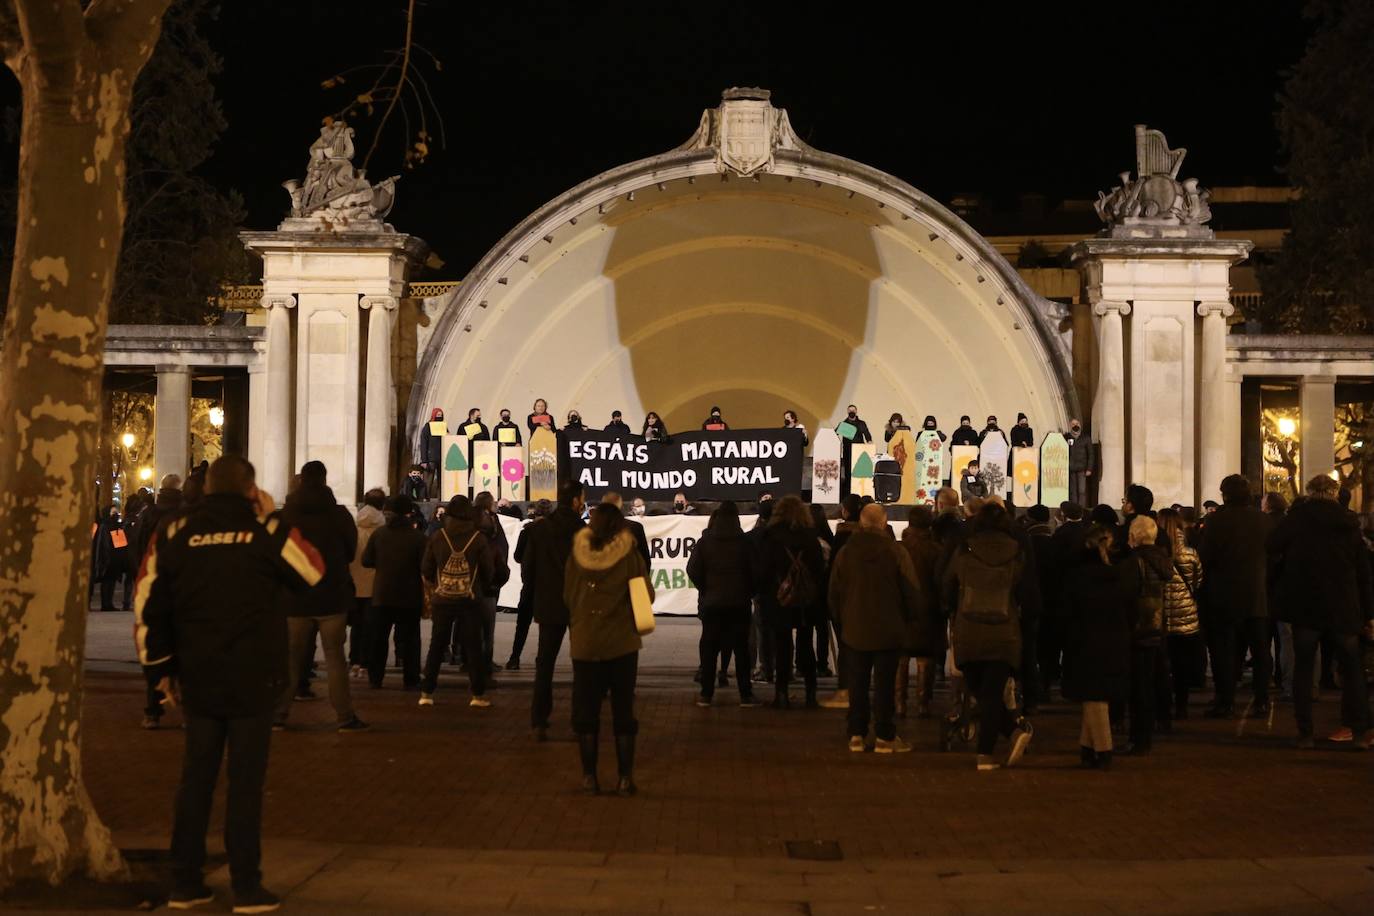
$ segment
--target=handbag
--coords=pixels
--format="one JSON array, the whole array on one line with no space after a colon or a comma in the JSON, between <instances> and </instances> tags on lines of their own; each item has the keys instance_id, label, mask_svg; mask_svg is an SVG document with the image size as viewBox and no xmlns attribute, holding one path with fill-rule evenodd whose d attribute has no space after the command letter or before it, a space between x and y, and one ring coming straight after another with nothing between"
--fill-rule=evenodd
<instances>
[{"instance_id":1,"label":"handbag","mask_svg":"<svg viewBox=\"0 0 1374 916\"><path fill-rule=\"evenodd\" d=\"M646 577L638 576L628 580L629 591L636 630L641 637L653 633L656 625Z\"/></svg>"}]
</instances>

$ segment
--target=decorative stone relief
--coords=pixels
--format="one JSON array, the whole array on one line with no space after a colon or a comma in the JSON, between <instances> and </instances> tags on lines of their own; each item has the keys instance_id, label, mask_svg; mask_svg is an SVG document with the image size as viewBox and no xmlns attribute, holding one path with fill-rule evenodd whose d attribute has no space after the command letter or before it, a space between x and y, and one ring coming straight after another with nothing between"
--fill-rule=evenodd
<instances>
[{"instance_id":1,"label":"decorative stone relief","mask_svg":"<svg viewBox=\"0 0 1374 916\"><path fill-rule=\"evenodd\" d=\"M704 111L698 129L680 150L711 150L715 151L717 171L723 174L730 172L742 177L773 170L775 149L806 150L811 149L796 134L791 125L786 111L772 107L770 90L738 87L724 90L720 107Z\"/></svg>"},{"instance_id":2,"label":"decorative stone relief","mask_svg":"<svg viewBox=\"0 0 1374 916\"><path fill-rule=\"evenodd\" d=\"M1179 180L1177 176L1186 154L1186 148L1170 149L1163 132L1147 129L1146 125L1135 125L1136 173L1134 179L1128 170L1118 174L1120 183L1107 192L1100 192L1094 206L1101 220L1107 224L1107 233L1114 237L1174 237L1211 238L1214 234L1203 225L1210 220L1209 193L1199 187L1198 181L1192 178Z\"/></svg>"},{"instance_id":3,"label":"decorative stone relief","mask_svg":"<svg viewBox=\"0 0 1374 916\"><path fill-rule=\"evenodd\" d=\"M290 218L281 228L295 229L312 228L322 230L345 228L349 223L362 223L361 228L377 228L394 204L396 175L373 185L366 180L365 171L354 167L352 160L354 155L353 130L343 121L334 121L322 127L319 138L311 145L304 183L292 179L283 183L291 198Z\"/></svg>"}]
</instances>

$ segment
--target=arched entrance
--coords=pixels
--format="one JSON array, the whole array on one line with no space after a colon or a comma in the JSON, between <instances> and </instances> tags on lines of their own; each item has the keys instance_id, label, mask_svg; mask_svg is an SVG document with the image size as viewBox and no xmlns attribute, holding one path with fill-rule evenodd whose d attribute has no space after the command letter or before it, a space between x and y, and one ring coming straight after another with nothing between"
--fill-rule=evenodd
<instances>
[{"instance_id":1,"label":"arched entrance","mask_svg":"<svg viewBox=\"0 0 1374 916\"><path fill-rule=\"evenodd\" d=\"M929 413L951 430L965 412L978 423L991 412L1008 425L1019 410L1039 429L1059 428L1075 412L1067 335L1059 331L1059 307L1032 293L1005 259L959 218L913 187L877 169L807 147L761 90L730 90L720 108L704 112L697 133L679 149L604 172L546 204L500 241L452 294L423 351L410 400L407 429L413 441L433 405L457 415L476 405L491 415L504 406L522 418L536 397L546 398L557 416L577 407L589 425L603 426L616 408L636 430L646 410L660 412L670 429L695 428L716 403L734 427L780 425L783 409L796 409L810 428L835 421L852 401L876 427L894 410L916 425Z\"/></svg>"}]
</instances>

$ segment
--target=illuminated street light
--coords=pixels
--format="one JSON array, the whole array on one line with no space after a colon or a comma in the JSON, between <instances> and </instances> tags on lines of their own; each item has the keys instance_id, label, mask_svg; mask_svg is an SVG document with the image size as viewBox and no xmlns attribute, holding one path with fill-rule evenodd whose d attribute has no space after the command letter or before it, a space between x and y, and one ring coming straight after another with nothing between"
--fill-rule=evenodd
<instances>
[{"instance_id":1,"label":"illuminated street light","mask_svg":"<svg viewBox=\"0 0 1374 916\"><path fill-rule=\"evenodd\" d=\"M131 432L126 432L121 436L121 441L125 449L131 449L136 441L135 437Z\"/></svg>"},{"instance_id":2,"label":"illuminated street light","mask_svg":"<svg viewBox=\"0 0 1374 916\"><path fill-rule=\"evenodd\" d=\"M139 469L138 475L140 480L145 482L151 480L153 473L152 467L144 466Z\"/></svg>"},{"instance_id":3,"label":"illuminated street light","mask_svg":"<svg viewBox=\"0 0 1374 916\"><path fill-rule=\"evenodd\" d=\"M1339 483L1340 481L1340 477L1339 473L1336 469L1332 469L1328 474L1330 478Z\"/></svg>"},{"instance_id":4,"label":"illuminated street light","mask_svg":"<svg viewBox=\"0 0 1374 916\"><path fill-rule=\"evenodd\" d=\"M224 422L224 410L220 407L216 406L209 409L209 420L212 426L216 428L222 427Z\"/></svg>"},{"instance_id":5,"label":"illuminated street light","mask_svg":"<svg viewBox=\"0 0 1374 916\"><path fill-rule=\"evenodd\" d=\"M1278 429L1281 435L1287 437L1291 437L1297 432L1297 424L1292 418L1286 417L1278 419Z\"/></svg>"}]
</instances>

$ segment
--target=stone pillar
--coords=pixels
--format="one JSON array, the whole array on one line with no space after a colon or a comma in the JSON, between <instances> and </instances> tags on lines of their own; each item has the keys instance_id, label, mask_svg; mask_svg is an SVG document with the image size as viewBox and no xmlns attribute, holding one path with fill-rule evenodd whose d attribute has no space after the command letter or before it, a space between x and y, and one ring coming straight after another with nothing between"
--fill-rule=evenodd
<instances>
[{"instance_id":1,"label":"stone pillar","mask_svg":"<svg viewBox=\"0 0 1374 916\"><path fill-rule=\"evenodd\" d=\"M1093 410L1093 435L1100 448L1101 466L1098 484L1098 502L1116 507L1124 495L1126 483L1125 368L1122 319L1132 311L1129 303L1100 301L1094 304L1093 313L1097 320L1098 354L1098 375Z\"/></svg>"},{"instance_id":2,"label":"stone pillar","mask_svg":"<svg viewBox=\"0 0 1374 916\"><path fill-rule=\"evenodd\" d=\"M266 370L265 434L262 447L262 467L258 468L258 483L280 504L284 501L293 469L293 420L294 388L292 372L294 350L289 309L296 305L293 296L264 297L264 305L268 312Z\"/></svg>"},{"instance_id":3,"label":"stone pillar","mask_svg":"<svg viewBox=\"0 0 1374 916\"><path fill-rule=\"evenodd\" d=\"M365 384L362 491L378 486L391 494L393 481L390 464L395 422L396 398L393 381L391 359L391 339L397 299L389 296L377 297L362 297L359 305L369 312Z\"/></svg>"},{"instance_id":4,"label":"stone pillar","mask_svg":"<svg viewBox=\"0 0 1374 916\"><path fill-rule=\"evenodd\" d=\"M1244 414L1243 383L1243 376L1229 372L1224 384L1225 429L1224 434L1225 475L1237 473L1244 474L1242 418ZM1214 485L1204 481L1203 494L1199 500L1198 506L1207 499L1214 499L1219 502L1219 496L1212 496L1207 488Z\"/></svg>"},{"instance_id":5,"label":"stone pillar","mask_svg":"<svg viewBox=\"0 0 1374 916\"><path fill-rule=\"evenodd\" d=\"M1239 465L1228 465L1228 443L1234 440L1237 454L1239 448L1238 425L1233 437L1227 415L1228 398L1233 394L1227 378L1225 349L1227 330L1226 319L1235 312L1233 307L1228 301L1203 301L1196 310L1202 319L1200 363L1198 377L1199 472L1197 483L1197 506L1205 499L1219 499L1219 483L1225 475L1239 471ZM1238 392L1234 392L1238 417Z\"/></svg>"},{"instance_id":6,"label":"stone pillar","mask_svg":"<svg viewBox=\"0 0 1374 916\"><path fill-rule=\"evenodd\" d=\"M167 474L175 474L184 478L188 471L190 452L189 443L191 376L189 367L178 365L156 366L155 425L154 447L156 460L155 473L157 483Z\"/></svg>"},{"instance_id":7,"label":"stone pillar","mask_svg":"<svg viewBox=\"0 0 1374 916\"><path fill-rule=\"evenodd\" d=\"M1319 474L1328 474L1335 468L1335 388L1336 380L1334 376L1302 376L1300 383L1300 492L1305 486L1306 481Z\"/></svg>"}]
</instances>

